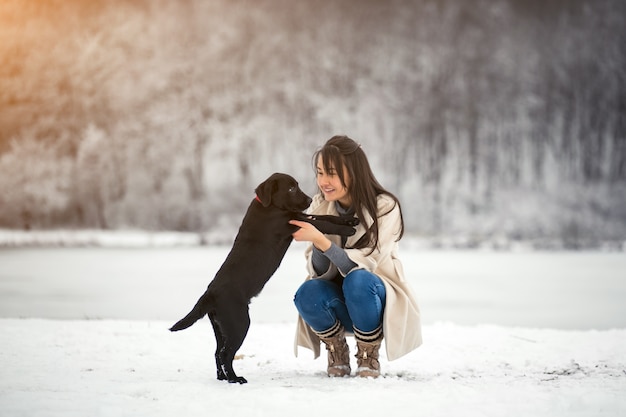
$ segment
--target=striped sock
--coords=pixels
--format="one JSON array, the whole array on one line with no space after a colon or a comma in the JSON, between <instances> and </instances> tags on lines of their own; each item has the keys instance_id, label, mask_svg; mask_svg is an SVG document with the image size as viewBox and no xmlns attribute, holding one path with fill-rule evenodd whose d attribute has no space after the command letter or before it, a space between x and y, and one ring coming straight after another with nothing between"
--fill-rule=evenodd
<instances>
[{"instance_id":1,"label":"striped sock","mask_svg":"<svg viewBox=\"0 0 626 417\"><path fill-rule=\"evenodd\" d=\"M319 332L315 331L315 332L321 340L322 339L328 339L333 337L337 335L344 330L343 327L339 321L337 320L334 325L330 328L324 331Z\"/></svg>"},{"instance_id":2,"label":"striped sock","mask_svg":"<svg viewBox=\"0 0 626 417\"><path fill-rule=\"evenodd\" d=\"M369 332L364 332L359 330L355 327L353 328L354 332L355 339L362 342L367 343L371 343L379 341L383 338L383 329L381 324L380 326L373 330Z\"/></svg>"}]
</instances>

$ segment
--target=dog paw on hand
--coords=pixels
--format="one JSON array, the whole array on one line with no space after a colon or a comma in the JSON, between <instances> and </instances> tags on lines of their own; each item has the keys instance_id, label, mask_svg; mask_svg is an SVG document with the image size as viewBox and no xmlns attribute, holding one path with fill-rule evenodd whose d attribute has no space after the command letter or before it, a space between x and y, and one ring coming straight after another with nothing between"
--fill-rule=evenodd
<instances>
[{"instance_id":1,"label":"dog paw on hand","mask_svg":"<svg viewBox=\"0 0 626 417\"><path fill-rule=\"evenodd\" d=\"M354 217L353 218L349 218L345 219L345 225L351 226L353 227L357 226L360 222L358 218Z\"/></svg>"}]
</instances>

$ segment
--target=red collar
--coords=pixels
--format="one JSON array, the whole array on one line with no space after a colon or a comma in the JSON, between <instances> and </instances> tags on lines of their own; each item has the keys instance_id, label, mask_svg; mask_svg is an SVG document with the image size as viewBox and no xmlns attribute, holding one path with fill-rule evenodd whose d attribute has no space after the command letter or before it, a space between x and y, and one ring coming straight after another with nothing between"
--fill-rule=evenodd
<instances>
[{"instance_id":1,"label":"red collar","mask_svg":"<svg viewBox=\"0 0 626 417\"><path fill-rule=\"evenodd\" d=\"M262 202L260 198L259 198L257 194L255 197L255 200L262 204Z\"/></svg>"}]
</instances>

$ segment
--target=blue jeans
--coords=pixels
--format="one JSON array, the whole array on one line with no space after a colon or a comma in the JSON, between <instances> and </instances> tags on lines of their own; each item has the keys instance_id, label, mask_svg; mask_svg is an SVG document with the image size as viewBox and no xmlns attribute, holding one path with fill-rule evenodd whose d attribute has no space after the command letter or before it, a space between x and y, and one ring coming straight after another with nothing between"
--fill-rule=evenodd
<instances>
[{"instance_id":1,"label":"blue jeans","mask_svg":"<svg viewBox=\"0 0 626 417\"><path fill-rule=\"evenodd\" d=\"M316 332L323 332L329 329L339 320L346 330L350 331L355 328L363 332L370 332L378 328L382 323L386 293L382 279L367 270L359 269L351 272L344 278L342 288L333 281L314 279L306 281L300 286L295 295L294 302L299 313L306 323Z\"/></svg>"}]
</instances>

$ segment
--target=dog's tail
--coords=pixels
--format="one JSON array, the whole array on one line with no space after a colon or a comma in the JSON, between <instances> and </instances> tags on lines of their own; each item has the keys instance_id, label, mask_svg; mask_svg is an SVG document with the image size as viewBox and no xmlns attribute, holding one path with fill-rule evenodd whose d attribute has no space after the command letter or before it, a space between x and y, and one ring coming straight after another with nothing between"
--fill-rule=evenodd
<instances>
[{"instance_id":1,"label":"dog's tail","mask_svg":"<svg viewBox=\"0 0 626 417\"><path fill-rule=\"evenodd\" d=\"M200 298L196 304L193 308L187 315L172 326L169 330L173 332L176 331L183 330L193 325L197 321L204 317L208 311L207 305L208 297L208 292L205 292Z\"/></svg>"}]
</instances>

